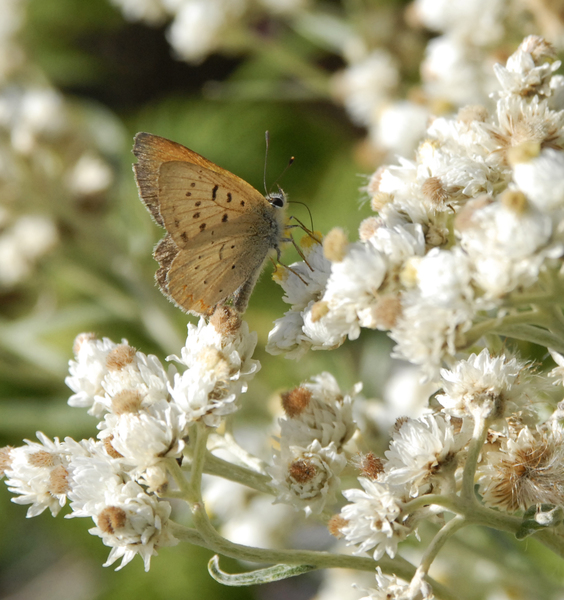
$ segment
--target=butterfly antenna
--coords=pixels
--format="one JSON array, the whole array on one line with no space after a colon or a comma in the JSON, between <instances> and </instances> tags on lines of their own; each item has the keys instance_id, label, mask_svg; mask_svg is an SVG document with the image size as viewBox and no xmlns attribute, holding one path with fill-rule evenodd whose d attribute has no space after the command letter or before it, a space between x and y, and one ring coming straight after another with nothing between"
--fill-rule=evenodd
<instances>
[{"instance_id":1,"label":"butterfly antenna","mask_svg":"<svg viewBox=\"0 0 564 600\"><path fill-rule=\"evenodd\" d=\"M271 190L276 184L281 192L283 192L278 184L278 182L286 172L291 165L292 165L295 160L295 156L291 156L286 166L281 173L270 187Z\"/></svg>"},{"instance_id":2,"label":"butterfly antenna","mask_svg":"<svg viewBox=\"0 0 564 600\"><path fill-rule=\"evenodd\" d=\"M265 135L265 156L264 165L263 180L263 184L266 196L268 193L266 185L266 181L267 163L269 147L269 132L270 131L266 130Z\"/></svg>"}]
</instances>

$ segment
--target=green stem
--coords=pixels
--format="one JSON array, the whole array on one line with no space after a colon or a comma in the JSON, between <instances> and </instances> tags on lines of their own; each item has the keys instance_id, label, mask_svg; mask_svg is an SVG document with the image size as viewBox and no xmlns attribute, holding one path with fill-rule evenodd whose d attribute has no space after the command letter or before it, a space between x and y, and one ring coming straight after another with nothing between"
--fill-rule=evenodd
<instances>
[{"instance_id":1,"label":"green stem","mask_svg":"<svg viewBox=\"0 0 564 600\"><path fill-rule=\"evenodd\" d=\"M207 452L207 440L210 431L203 423L199 422L192 428L190 438L193 449L190 476L190 481L187 499L190 504L198 505L202 505L201 484Z\"/></svg>"},{"instance_id":2,"label":"green stem","mask_svg":"<svg viewBox=\"0 0 564 600\"><path fill-rule=\"evenodd\" d=\"M489 421L484 418L475 418L473 437L469 444L466 461L464 466L460 496L462 500L470 505L475 505L477 502L474 491L475 474L480 453L484 443L487 434Z\"/></svg>"},{"instance_id":3,"label":"green stem","mask_svg":"<svg viewBox=\"0 0 564 600\"><path fill-rule=\"evenodd\" d=\"M210 453L207 453L204 468L204 473L217 476L246 486L261 492L272 495L273 491L270 485L271 477L261 474L244 467L230 463Z\"/></svg>"},{"instance_id":4,"label":"green stem","mask_svg":"<svg viewBox=\"0 0 564 600\"><path fill-rule=\"evenodd\" d=\"M237 544L223 538L216 532L208 521L205 526L206 532L199 530L202 523L198 523L198 533L202 538L197 537L193 530L173 522L169 523L173 535L182 541L189 541L194 544L208 548L220 554L240 560L256 563L296 565L309 565L318 569L329 568L343 568L373 572L378 565L384 573L394 574L407 581L411 580L416 571L413 565L401 557L397 556L393 559L385 556L378 561L368 558L317 551L297 550L278 550L264 549ZM433 580L429 579L437 598L447 600L455 600L453 595L441 585ZM198 520L203 520L199 515Z\"/></svg>"},{"instance_id":5,"label":"green stem","mask_svg":"<svg viewBox=\"0 0 564 600\"><path fill-rule=\"evenodd\" d=\"M462 528L468 525L464 517L459 516L455 516L440 529L426 549L424 553L418 569L419 573L426 576L432 563L448 539L455 533Z\"/></svg>"}]
</instances>

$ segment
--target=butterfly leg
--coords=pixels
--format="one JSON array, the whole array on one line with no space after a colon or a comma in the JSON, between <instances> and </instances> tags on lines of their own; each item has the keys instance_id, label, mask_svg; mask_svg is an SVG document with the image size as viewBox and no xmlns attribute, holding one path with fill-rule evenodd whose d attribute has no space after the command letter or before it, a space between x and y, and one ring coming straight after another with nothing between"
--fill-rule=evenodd
<instances>
[{"instance_id":1,"label":"butterfly leg","mask_svg":"<svg viewBox=\"0 0 564 600\"><path fill-rule=\"evenodd\" d=\"M289 225L285 227L288 228L292 228L299 227L312 238L316 242L321 244L322 240L318 239L317 237L312 230L311 230L301 222L298 218L293 215L292 214L289 218L294 220L299 224L297 225Z\"/></svg>"},{"instance_id":2,"label":"butterfly leg","mask_svg":"<svg viewBox=\"0 0 564 600\"><path fill-rule=\"evenodd\" d=\"M299 246L295 241L290 233L289 237L284 238L280 241L287 242L291 242L295 248L301 258L311 271L313 271L313 269L307 260L303 252ZM280 250L281 249L277 248L278 254L278 261L281 265L280 258ZM287 265L282 265L285 266ZM288 268L290 267L285 267Z\"/></svg>"},{"instance_id":3,"label":"butterfly leg","mask_svg":"<svg viewBox=\"0 0 564 600\"><path fill-rule=\"evenodd\" d=\"M271 259L276 269L279 265L283 267L292 273L297 277L307 286L308 282L304 280L304 278L294 269L278 260L274 262L274 259Z\"/></svg>"}]
</instances>

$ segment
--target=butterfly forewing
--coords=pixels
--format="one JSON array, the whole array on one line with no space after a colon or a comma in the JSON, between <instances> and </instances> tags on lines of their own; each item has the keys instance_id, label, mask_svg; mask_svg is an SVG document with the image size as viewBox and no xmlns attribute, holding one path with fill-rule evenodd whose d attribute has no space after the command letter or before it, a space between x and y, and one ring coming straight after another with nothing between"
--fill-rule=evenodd
<instances>
[{"instance_id":1,"label":"butterfly forewing","mask_svg":"<svg viewBox=\"0 0 564 600\"><path fill-rule=\"evenodd\" d=\"M268 203L258 191L242 180L234 182L225 174L212 171L201 166L184 162L174 161L162 164L159 175L160 214L167 229L179 247L184 247L188 241L203 233L214 232L245 215L249 227L253 228L253 220L258 227L262 217L262 210L268 209ZM260 208L249 213L249 209L252 204Z\"/></svg>"}]
</instances>

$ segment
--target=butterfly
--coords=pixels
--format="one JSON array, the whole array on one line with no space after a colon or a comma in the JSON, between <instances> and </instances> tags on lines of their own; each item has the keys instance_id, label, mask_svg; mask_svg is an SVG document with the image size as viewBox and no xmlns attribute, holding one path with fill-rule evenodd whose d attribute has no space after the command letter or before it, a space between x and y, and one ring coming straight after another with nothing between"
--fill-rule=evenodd
<instances>
[{"instance_id":1,"label":"butterfly","mask_svg":"<svg viewBox=\"0 0 564 600\"><path fill-rule=\"evenodd\" d=\"M155 247L153 255L159 264L155 279L162 292L183 311L197 315L210 316L219 304L229 304L240 313L244 312L265 260L272 249L280 255L280 243L284 241L286 196L282 190L264 196L245 181L180 144L158 136L142 132L135 135L133 152L138 161L133 167L140 198L146 206L156 223L165 229L167 234Z\"/></svg>"}]
</instances>

